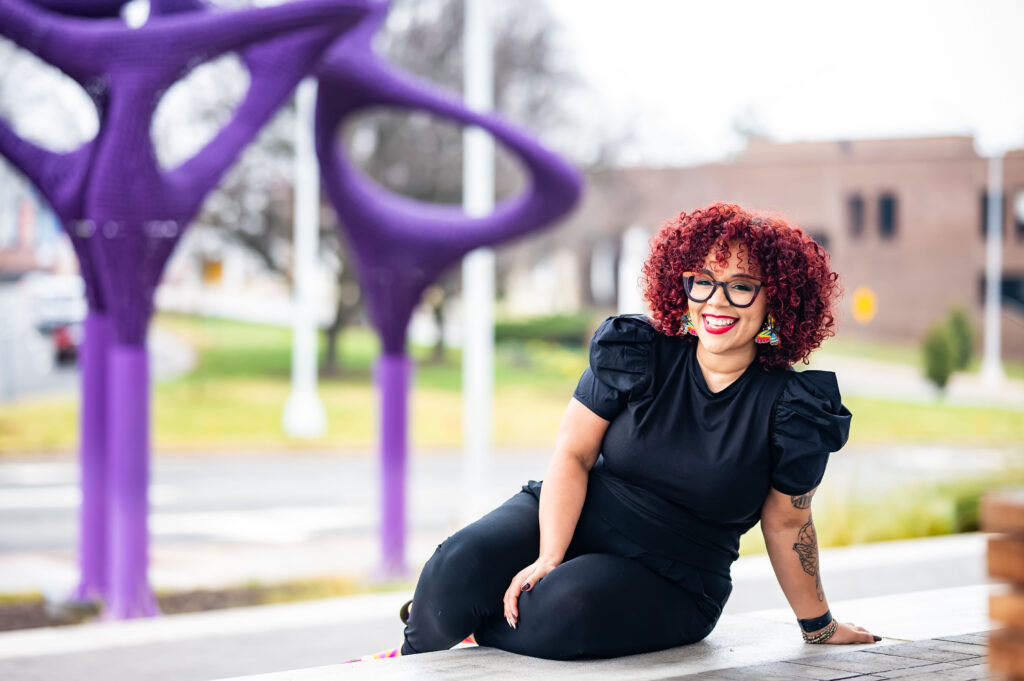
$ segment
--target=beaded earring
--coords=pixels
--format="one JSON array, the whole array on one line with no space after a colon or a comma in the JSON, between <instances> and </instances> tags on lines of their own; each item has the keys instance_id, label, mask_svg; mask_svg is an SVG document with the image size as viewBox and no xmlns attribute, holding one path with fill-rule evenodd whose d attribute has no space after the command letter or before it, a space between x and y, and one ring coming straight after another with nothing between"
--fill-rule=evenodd
<instances>
[{"instance_id":1,"label":"beaded earring","mask_svg":"<svg viewBox=\"0 0 1024 681\"><path fill-rule=\"evenodd\" d=\"M697 331L692 322L687 311L687 313L682 314L681 323L681 329L684 335L689 334L696 336L697 335Z\"/></svg>"},{"instance_id":2,"label":"beaded earring","mask_svg":"<svg viewBox=\"0 0 1024 681\"><path fill-rule=\"evenodd\" d=\"M780 341L777 331L776 322L772 315L769 313L760 332L755 337L755 342L762 344L769 344L773 346L779 345Z\"/></svg>"}]
</instances>

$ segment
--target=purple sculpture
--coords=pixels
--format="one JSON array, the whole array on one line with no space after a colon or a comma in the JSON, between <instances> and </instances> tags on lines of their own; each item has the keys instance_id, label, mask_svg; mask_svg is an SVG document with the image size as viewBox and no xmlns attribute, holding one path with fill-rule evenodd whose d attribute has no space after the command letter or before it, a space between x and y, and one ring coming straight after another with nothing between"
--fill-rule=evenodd
<instances>
[{"instance_id":1,"label":"purple sculpture","mask_svg":"<svg viewBox=\"0 0 1024 681\"><path fill-rule=\"evenodd\" d=\"M117 17L129 0L34 0L33 4L66 16L97 18L108 18Z\"/></svg>"},{"instance_id":2,"label":"purple sculpture","mask_svg":"<svg viewBox=\"0 0 1024 681\"><path fill-rule=\"evenodd\" d=\"M386 14L386 7L367 0L302 0L286 6L240 12L204 11L202 0L152 0L150 21L140 29L129 29L118 19L74 20L12 0L0 0L0 33L65 71L85 88L99 110L100 130L96 138L68 155L48 152L21 139L0 120L0 150L41 189L66 227L80 261L90 309L83 352L81 448L83 491L79 598L107 597L107 617L122 618L155 613L155 605L146 578L148 539L146 526L149 440L148 369L145 340L156 285L171 252L208 191L305 74L311 71L327 46L374 7L369 18L333 47L319 71L321 78L317 128L318 149L329 194L341 216L385 351L377 366L382 393L383 563L389 573L404 571L406 418L410 363L405 353L406 326L423 289L472 248L524 235L565 213L579 197L579 179L570 167L504 122L466 110L459 102L393 70L371 52L370 39ZM334 133L345 117L371 105L421 108L464 124L482 126L521 157L531 176L533 185L523 197L503 203L488 217L468 218L459 209L423 204L389 194L365 178L333 146ZM196 64L228 50L240 50L253 84L232 120L198 155L168 172L158 167L149 138L149 124L161 92ZM36 0L65 15L99 17L117 14L124 0Z\"/></svg>"},{"instance_id":3,"label":"purple sculpture","mask_svg":"<svg viewBox=\"0 0 1024 681\"><path fill-rule=\"evenodd\" d=\"M154 614L157 609L147 580L148 544L149 377L145 341L156 286L171 252L208 191L338 35L355 25L367 12L370 0L304 0L287 5L235 12L221 11L157 17L136 30L115 19L86 20L58 15L15 0L0 0L0 34L61 69L84 87L96 104L101 126L96 138L72 153L56 154L27 143L0 121L0 151L43 192L69 233L80 261L90 307L83 363L83 414L82 429L83 495L80 596L106 595L106 617L123 618ZM252 86L230 123L194 157L168 172L158 167L149 136L150 122L161 93L196 64L227 51L244 49L257 43L265 44L248 62ZM63 10L86 6L69 0L54 6Z\"/></svg>"},{"instance_id":4,"label":"purple sculpture","mask_svg":"<svg viewBox=\"0 0 1024 681\"><path fill-rule=\"evenodd\" d=\"M386 16L386 8L378 8L362 24L332 45L317 73L319 80L315 142L327 193L340 217L342 233L355 255L359 279L368 304L370 317L381 338L384 352L378 361L376 377L381 390L382 568L386 575L405 573L405 486L407 451L407 400L411 363L406 354L407 325L424 289L471 250L524 235L556 220L572 207L580 194L580 178L570 166L510 125L492 116L475 113L431 84L398 72L372 52L371 38ZM419 202L388 192L365 177L335 144L336 133L343 120L368 107L390 107L424 110L459 123L484 128L519 156L533 181L525 195L501 203L489 216L469 218L461 209Z\"/></svg>"}]
</instances>

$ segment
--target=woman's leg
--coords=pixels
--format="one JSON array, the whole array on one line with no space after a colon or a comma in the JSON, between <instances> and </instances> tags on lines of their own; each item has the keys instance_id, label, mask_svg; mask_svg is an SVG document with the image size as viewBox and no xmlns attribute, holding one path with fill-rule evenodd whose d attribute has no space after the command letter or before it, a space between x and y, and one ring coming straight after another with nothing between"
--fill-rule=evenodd
<instances>
[{"instance_id":1,"label":"woman's leg","mask_svg":"<svg viewBox=\"0 0 1024 681\"><path fill-rule=\"evenodd\" d=\"M635 560L610 554L588 553L571 559L556 568L528 592L521 595L519 607L520 617L516 631L509 628L501 616L500 607L497 615L484 620L476 630L476 639L481 645L492 646L520 654L553 659L612 657L664 649L700 640L708 634L714 623L701 613L694 596L654 573Z\"/></svg>"},{"instance_id":2,"label":"woman's leg","mask_svg":"<svg viewBox=\"0 0 1024 681\"><path fill-rule=\"evenodd\" d=\"M437 549L422 571L415 591L402 654L448 649L476 631L482 619L496 617L504 626L502 598L512 579L518 571L536 559L539 551L538 501L532 494L521 492L490 513L445 540Z\"/></svg>"}]
</instances>

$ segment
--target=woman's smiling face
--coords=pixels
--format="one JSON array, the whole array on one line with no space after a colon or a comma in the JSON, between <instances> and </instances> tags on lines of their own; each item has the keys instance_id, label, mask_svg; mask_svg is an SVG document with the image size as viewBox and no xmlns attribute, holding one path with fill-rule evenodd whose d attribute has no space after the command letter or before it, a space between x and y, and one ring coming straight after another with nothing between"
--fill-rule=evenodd
<instances>
[{"instance_id":1,"label":"woman's smiling face","mask_svg":"<svg viewBox=\"0 0 1024 681\"><path fill-rule=\"evenodd\" d=\"M763 289L757 293L751 305L747 307L737 307L728 300L721 286L716 286L710 298L704 302L688 301L689 317L697 332L698 339L706 351L715 354L729 354L737 352L750 352L754 350L755 337L763 325L767 312L767 297ZM728 260L724 267L718 264L716 257L718 250L714 247L705 260L701 272L695 273L734 286L739 291L748 286L752 290L755 286L763 284L757 269L749 260L746 247L741 242L733 242L730 247Z\"/></svg>"}]
</instances>

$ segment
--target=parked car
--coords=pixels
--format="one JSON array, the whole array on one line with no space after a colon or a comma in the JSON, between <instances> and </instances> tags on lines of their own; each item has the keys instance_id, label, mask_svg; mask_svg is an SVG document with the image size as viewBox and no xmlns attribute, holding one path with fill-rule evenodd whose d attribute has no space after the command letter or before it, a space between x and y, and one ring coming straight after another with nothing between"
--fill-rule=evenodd
<instances>
[{"instance_id":1,"label":"parked car","mask_svg":"<svg viewBox=\"0 0 1024 681\"><path fill-rule=\"evenodd\" d=\"M76 361L79 347L82 341L83 331L81 323L74 323L54 327L51 334L54 348L56 361L60 364L68 364Z\"/></svg>"},{"instance_id":2,"label":"parked car","mask_svg":"<svg viewBox=\"0 0 1024 681\"><path fill-rule=\"evenodd\" d=\"M84 293L84 283L79 275L56 275L39 272L32 272L19 279L18 285L22 292L30 298L35 317L34 325L38 331L50 340L56 361L61 364L75 361L83 337L82 325L88 309Z\"/></svg>"}]
</instances>

